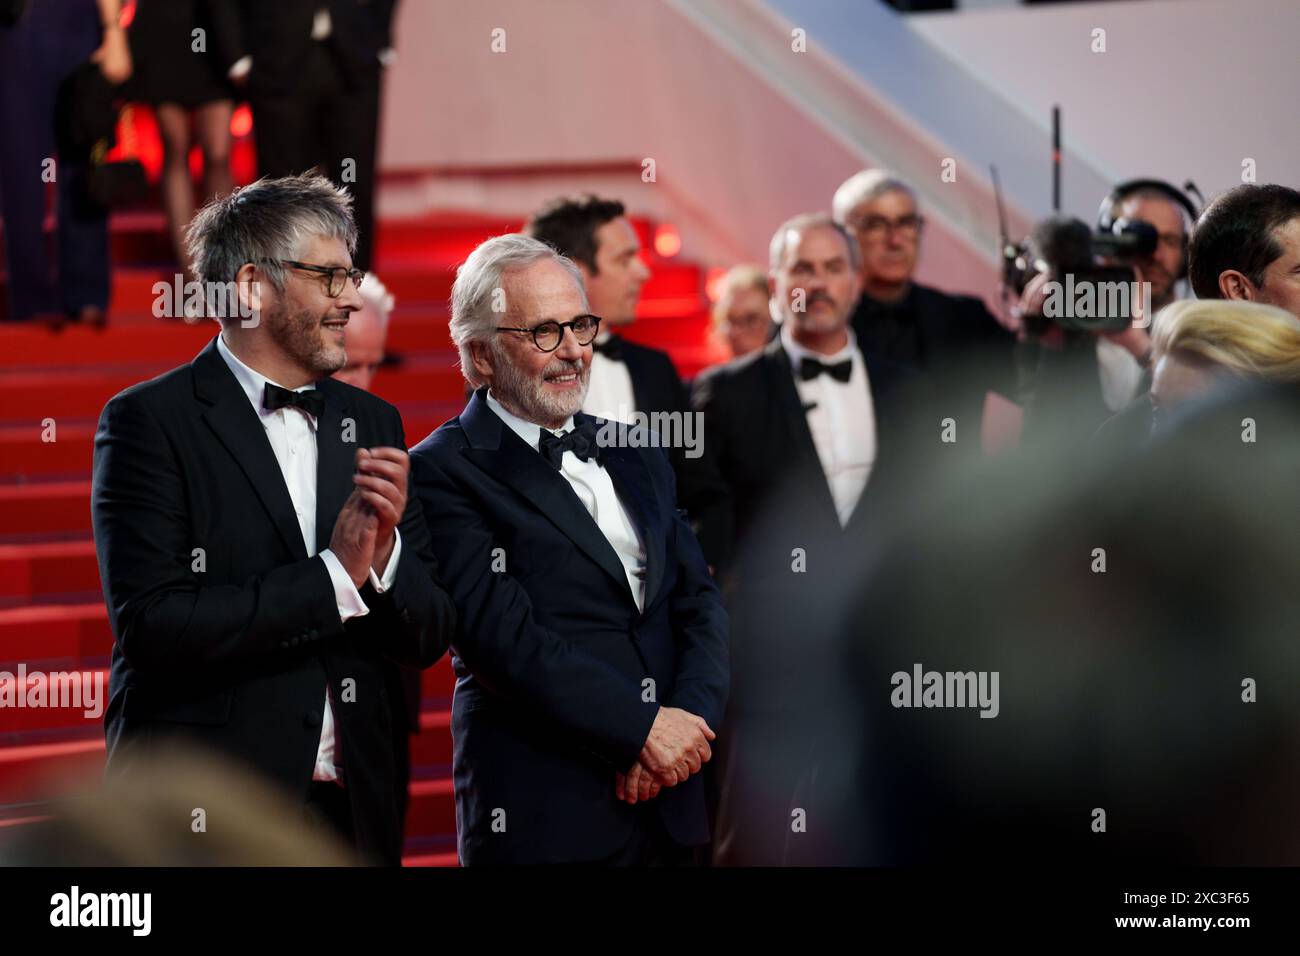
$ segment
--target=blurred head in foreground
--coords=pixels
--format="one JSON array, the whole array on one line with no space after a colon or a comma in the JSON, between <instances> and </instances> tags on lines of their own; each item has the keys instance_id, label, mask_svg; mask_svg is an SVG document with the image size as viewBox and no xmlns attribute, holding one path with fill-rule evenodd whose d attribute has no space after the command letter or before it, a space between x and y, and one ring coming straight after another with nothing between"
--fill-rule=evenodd
<instances>
[{"instance_id":1,"label":"blurred head in foreground","mask_svg":"<svg viewBox=\"0 0 1300 956\"><path fill-rule=\"evenodd\" d=\"M348 849L304 822L302 809L241 767L214 756L189 749L163 750L151 759L141 758L130 774L114 774L92 791L68 791L51 803L49 820L11 829L0 843L0 866L337 866L357 863Z\"/></svg>"},{"instance_id":2,"label":"blurred head in foreground","mask_svg":"<svg viewBox=\"0 0 1300 956\"><path fill-rule=\"evenodd\" d=\"M770 577L767 600L774 607L798 601L798 619L771 616L778 633L756 642L788 661L794 644L820 660L791 714L816 728L816 755L790 809L806 811L807 829L785 833L787 863L968 864L974 861L1122 862L1151 864L1270 865L1300 863L1300 652L1293 623L1300 618L1300 490L1300 388L1251 385L1185 405L1156 441L1138 454L1065 439L995 459L949 458L934 449L877 513L874 531L833 562L823 543L804 541L810 573ZM806 760L806 753L773 752L772 761ZM838 633L838 649L819 637Z\"/></svg>"}]
</instances>

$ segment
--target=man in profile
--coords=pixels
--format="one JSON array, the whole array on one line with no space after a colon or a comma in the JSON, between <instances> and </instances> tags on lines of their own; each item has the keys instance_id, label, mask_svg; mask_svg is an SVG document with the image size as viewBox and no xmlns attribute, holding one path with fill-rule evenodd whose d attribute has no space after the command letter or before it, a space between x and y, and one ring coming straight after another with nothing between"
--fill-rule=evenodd
<instances>
[{"instance_id":1,"label":"man in profile","mask_svg":"<svg viewBox=\"0 0 1300 956\"><path fill-rule=\"evenodd\" d=\"M348 195L322 177L306 175L256 182L206 206L190 225L188 240L195 271L210 291L233 286L237 308L223 307L220 332L191 363L116 395L102 412L95 441L91 513L101 576L114 639L106 730L109 772L130 773L134 759L173 739L238 757L286 791L313 825L336 832L367 861L398 864L402 837L394 804L393 704L385 686L391 661L423 669L442 656L454 631L455 606L441 586L418 501L407 494L409 468L400 416L394 406L328 377L345 364L344 327L361 305L351 253L357 239Z\"/></svg>"},{"instance_id":2,"label":"man in profile","mask_svg":"<svg viewBox=\"0 0 1300 956\"><path fill-rule=\"evenodd\" d=\"M1300 317L1300 191L1276 184L1245 184L1232 189L1213 200L1202 213L1193 232L1189 251L1191 283L1198 298L1238 299L1274 305Z\"/></svg>"}]
</instances>

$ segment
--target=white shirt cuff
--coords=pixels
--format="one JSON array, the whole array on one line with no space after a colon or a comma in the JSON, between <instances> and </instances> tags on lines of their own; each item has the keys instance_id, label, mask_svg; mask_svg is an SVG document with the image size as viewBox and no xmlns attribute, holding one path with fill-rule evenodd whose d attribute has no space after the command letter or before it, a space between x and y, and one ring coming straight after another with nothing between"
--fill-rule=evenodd
<instances>
[{"instance_id":1,"label":"white shirt cuff","mask_svg":"<svg viewBox=\"0 0 1300 956\"><path fill-rule=\"evenodd\" d=\"M382 576L377 576L372 566L369 571L369 581L376 592L382 594L389 590L394 585L400 555L401 545L400 531L394 528L394 545L388 562Z\"/></svg>"},{"instance_id":2,"label":"white shirt cuff","mask_svg":"<svg viewBox=\"0 0 1300 956\"><path fill-rule=\"evenodd\" d=\"M333 585L340 622L345 622L354 617L364 616L370 612L354 584L337 557L328 548L319 554L328 569Z\"/></svg>"}]
</instances>

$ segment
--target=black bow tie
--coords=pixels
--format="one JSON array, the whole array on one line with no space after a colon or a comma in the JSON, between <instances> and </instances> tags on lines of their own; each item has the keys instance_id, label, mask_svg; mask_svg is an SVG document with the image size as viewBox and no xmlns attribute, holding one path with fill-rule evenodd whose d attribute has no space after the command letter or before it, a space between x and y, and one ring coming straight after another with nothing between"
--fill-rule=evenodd
<instances>
[{"instance_id":1,"label":"black bow tie","mask_svg":"<svg viewBox=\"0 0 1300 956\"><path fill-rule=\"evenodd\" d=\"M800 359L799 373L802 380L807 381L815 378L824 372L828 374L841 383L846 383L851 379L852 364L851 359L846 359L838 363L829 364L812 357L804 357Z\"/></svg>"},{"instance_id":2,"label":"black bow tie","mask_svg":"<svg viewBox=\"0 0 1300 956\"><path fill-rule=\"evenodd\" d=\"M315 389L300 392L287 389L269 382L265 384L263 404L266 409L274 411L284 407L295 407L319 419L324 411L325 401L319 390Z\"/></svg>"},{"instance_id":3,"label":"black bow tie","mask_svg":"<svg viewBox=\"0 0 1300 956\"><path fill-rule=\"evenodd\" d=\"M562 436L557 436L551 432L543 429L540 435L539 450L545 460L557 471L561 469L562 458L565 451L572 451L579 459L586 461L594 458L599 462L599 449L596 439L596 429L594 423L588 421L580 424Z\"/></svg>"},{"instance_id":4,"label":"black bow tie","mask_svg":"<svg viewBox=\"0 0 1300 956\"><path fill-rule=\"evenodd\" d=\"M615 335L611 335L602 342L593 342L593 349L596 353L601 354L614 361L621 361L623 357L625 341L620 337Z\"/></svg>"}]
</instances>

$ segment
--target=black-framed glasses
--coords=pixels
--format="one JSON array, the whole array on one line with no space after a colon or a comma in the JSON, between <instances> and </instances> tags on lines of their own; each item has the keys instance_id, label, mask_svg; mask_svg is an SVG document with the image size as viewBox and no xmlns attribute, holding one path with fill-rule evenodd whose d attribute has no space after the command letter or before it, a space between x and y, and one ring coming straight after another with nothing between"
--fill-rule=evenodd
<instances>
[{"instance_id":1,"label":"black-framed glasses","mask_svg":"<svg viewBox=\"0 0 1300 956\"><path fill-rule=\"evenodd\" d=\"M544 321L533 327L496 327L496 332L506 331L530 333L537 348L544 352L553 352L559 347L563 339L565 329L571 329L579 345L585 347L593 342L597 334L602 318L588 314L578 316L569 322L561 323L552 320Z\"/></svg>"},{"instance_id":2,"label":"black-framed glasses","mask_svg":"<svg viewBox=\"0 0 1300 956\"><path fill-rule=\"evenodd\" d=\"M263 260L286 265L301 270L328 276L327 294L332 298L337 298L344 291L346 283L350 278L355 288L359 288L365 276L365 272L359 269L336 266L332 267L306 263L294 260Z\"/></svg>"},{"instance_id":3,"label":"black-framed glasses","mask_svg":"<svg viewBox=\"0 0 1300 956\"><path fill-rule=\"evenodd\" d=\"M901 237L910 239L918 236L924 224L924 218L917 214L909 214L893 220L877 215L865 216L849 222L850 227L860 234L872 238L884 236L888 232L897 232Z\"/></svg>"}]
</instances>

